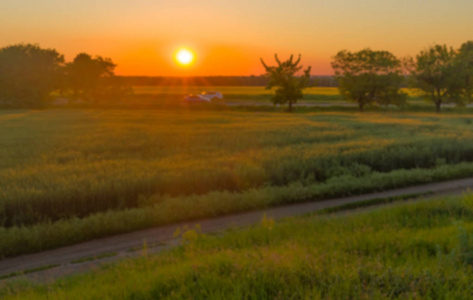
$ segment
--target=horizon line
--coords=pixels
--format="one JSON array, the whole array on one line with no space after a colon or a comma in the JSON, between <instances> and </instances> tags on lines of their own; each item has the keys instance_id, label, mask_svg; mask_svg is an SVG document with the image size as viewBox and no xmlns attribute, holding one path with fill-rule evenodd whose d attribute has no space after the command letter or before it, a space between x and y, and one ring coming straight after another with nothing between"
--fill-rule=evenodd
<instances>
[{"instance_id":1,"label":"horizon line","mask_svg":"<svg viewBox=\"0 0 473 300\"><path fill-rule=\"evenodd\" d=\"M266 74L256 75L252 74L248 75L185 75L181 76L171 75L168 76L164 75L126 75L116 74L113 76L118 77L144 77L165 78L186 78L207 77L261 77L265 75ZM313 74L315 75L311 75L311 77L318 77L316 76L323 77L332 77L336 75L323 75Z\"/></svg>"}]
</instances>

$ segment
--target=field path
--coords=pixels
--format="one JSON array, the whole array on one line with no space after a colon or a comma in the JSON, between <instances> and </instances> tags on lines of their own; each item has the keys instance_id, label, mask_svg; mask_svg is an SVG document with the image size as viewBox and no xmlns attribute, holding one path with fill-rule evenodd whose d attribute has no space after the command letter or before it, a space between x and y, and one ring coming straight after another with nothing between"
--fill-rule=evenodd
<instances>
[{"instance_id":1,"label":"field path","mask_svg":"<svg viewBox=\"0 0 473 300\"><path fill-rule=\"evenodd\" d=\"M179 244L179 240L173 236L176 230L185 226L193 227L199 223L204 233L217 233L230 228L235 228L259 223L264 215L271 218L278 219L306 214L327 208L336 207L342 205L384 198L413 195L432 192L436 195L452 195L461 194L473 186L473 178L456 180L415 186L362 195L315 202L287 205L260 210L224 216L211 219L204 219L192 222L180 223L128 233L90 241L74 245L42 252L5 259L0 261L0 277L16 272L26 271L27 275L20 275L32 279L47 282L51 281L58 277L95 268L103 263L112 261L122 258L143 255L144 248L148 254ZM29 273L28 272L38 268L45 268L47 265L51 268Z\"/></svg>"},{"instance_id":2,"label":"field path","mask_svg":"<svg viewBox=\"0 0 473 300\"><path fill-rule=\"evenodd\" d=\"M329 107L333 106L350 107L356 107L358 106L354 103L346 102L339 101L333 102L326 101L328 102L299 102L292 105L295 107ZM233 102L229 101L231 102L225 102L225 105L230 106L274 106L272 102L268 101L252 102L253 101L237 102ZM285 106L283 105L277 105L280 106Z\"/></svg>"}]
</instances>

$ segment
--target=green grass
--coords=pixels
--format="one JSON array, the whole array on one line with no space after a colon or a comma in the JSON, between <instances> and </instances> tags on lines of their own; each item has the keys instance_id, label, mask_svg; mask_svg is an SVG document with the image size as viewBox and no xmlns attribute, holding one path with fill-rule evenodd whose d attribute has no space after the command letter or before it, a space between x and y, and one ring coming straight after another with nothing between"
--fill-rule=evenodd
<instances>
[{"instance_id":1,"label":"green grass","mask_svg":"<svg viewBox=\"0 0 473 300\"><path fill-rule=\"evenodd\" d=\"M248 86L218 86L214 87L186 86L173 86L169 87L163 86L138 86L133 88L135 95L128 100L141 105L163 105L170 107L183 102L184 97L190 94L199 94L205 91L219 91L223 94L224 99L216 103L239 103L243 104L247 103L265 105L271 105L270 97L273 92L262 87ZM305 90L304 98L299 101L302 103L330 103L334 105L347 104L336 88L321 88L313 87Z\"/></svg>"},{"instance_id":2,"label":"green grass","mask_svg":"<svg viewBox=\"0 0 473 300\"><path fill-rule=\"evenodd\" d=\"M224 102L239 102L243 103L248 102L265 104L270 102L272 91L260 86L135 86L133 88L136 99L147 100L153 99L157 102L163 102L170 103L179 101L189 94L199 94L204 91L220 91L224 96ZM329 103L335 105L343 104L351 102L346 100L339 93L338 88L330 87L311 87L304 90L304 98L298 101L302 103L309 103L314 102ZM404 89L408 94L408 103L412 105L423 105L419 92L413 89Z\"/></svg>"},{"instance_id":3,"label":"green grass","mask_svg":"<svg viewBox=\"0 0 473 300\"><path fill-rule=\"evenodd\" d=\"M47 285L38 285L26 282L3 283L0 294L5 299L224 299L469 299L473 291L473 272L471 266L473 262L473 195L469 194L465 196L391 206L349 215L309 215L276 223L265 217L259 226L241 230L234 230L218 237L202 235L198 230L191 229L183 234L184 241L182 246L156 255L143 254L140 258L109 265L89 273L62 279Z\"/></svg>"},{"instance_id":4,"label":"green grass","mask_svg":"<svg viewBox=\"0 0 473 300\"><path fill-rule=\"evenodd\" d=\"M115 252L108 252L96 256L84 257L79 259L73 260L69 263L74 264L76 264L86 262L103 259L103 258L107 258L116 256L118 254Z\"/></svg>"},{"instance_id":5,"label":"green grass","mask_svg":"<svg viewBox=\"0 0 473 300\"><path fill-rule=\"evenodd\" d=\"M403 200L411 200L422 197L435 194L432 192L422 192L420 193L416 193L390 197L384 198L377 198L364 201L355 202L333 207L323 209L315 213L321 215L329 213L333 213L358 209L378 205L382 205Z\"/></svg>"},{"instance_id":6,"label":"green grass","mask_svg":"<svg viewBox=\"0 0 473 300\"><path fill-rule=\"evenodd\" d=\"M188 94L199 94L204 91L220 91L224 96L241 96L244 98L248 96L256 96L257 99L259 95L271 95L272 92L260 86L167 86L135 86L133 89L135 95L180 95L184 96ZM340 95L337 88L323 87L311 87L304 90L306 95L336 96L340 97Z\"/></svg>"},{"instance_id":7,"label":"green grass","mask_svg":"<svg viewBox=\"0 0 473 300\"><path fill-rule=\"evenodd\" d=\"M0 275L0 280L8 279L11 278L19 276L33 273L50 269L57 267L60 264L49 264L51 265L47 265L35 268L28 269L16 272L14 272L4 275Z\"/></svg>"},{"instance_id":8,"label":"green grass","mask_svg":"<svg viewBox=\"0 0 473 300\"><path fill-rule=\"evenodd\" d=\"M118 99L104 99L96 103L74 103L64 106L65 108L122 109L156 109L179 110L185 107L192 110L213 110L217 111L240 110L263 111L280 111L286 109L286 105L280 106L272 106L271 101L272 91L260 86L134 86L134 94ZM304 90L304 97L297 102L303 105L296 109L302 111L343 109L347 111L358 111L357 105L353 102L344 98L335 87L310 87ZM405 88L402 90L408 94L407 104L401 108L393 107L381 107L377 105L367 105L366 110L370 111L377 110L430 111L434 111L434 105L425 99L419 89ZM212 103L194 104L186 103L183 98L190 94L199 94L203 91L219 90L224 96L224 100L217 100ZM451 106L442 108L442 110L450 110ZM312 104L319 104L319 106L309 106ZM226 103L234 105L222 105ZM50 105L57 108L58 106Z\"/></svg>"},{"instance_id":9,"label":"green grass","mask_svg":"<svg viewBox=\"0 0 473 300\"><path fill-rule=\"evenodd\" d=\"M126 250L128 252L135 252L140 250L149 249L167 246L168 245L164 242L158 242L150 244L147 244L145 240L143 244L144 245L133 247L132 247Z\"/></svg>"},{"instance_id":10,"label":"green grass","mask_svg":"<svg viewBox=\"0 0 473 300\"><path fill-rule=\"evenodd\" d=\"M333 111L292 114L262 112L163 110L50 110L46 111L0 111L0 236L0 256L9 256L38 251L114 234L185 220L213 216L288 203L319 200L473 175L473 126L469 112L437 114L423 113L350 113Z\"/></svg>"}]
</instances>

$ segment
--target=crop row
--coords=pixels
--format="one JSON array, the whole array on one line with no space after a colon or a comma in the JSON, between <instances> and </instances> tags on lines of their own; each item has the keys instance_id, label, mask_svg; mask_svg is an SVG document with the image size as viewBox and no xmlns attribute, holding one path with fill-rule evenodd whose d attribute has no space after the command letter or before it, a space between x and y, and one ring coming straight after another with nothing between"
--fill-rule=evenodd
<instances>
[{"instance_id":1,"label":"crop row","mask_svg":"<svg viewBox=\"0 0 473 300\"><path fill-rule=\"evenodd\" d=\"M82 218L94 213L132 208L150 204L148 199L152 194L154 199L206 194L215 191L241 192L253 188L285 186L298 182L307 185L319 184L342 176L363 177L375 172L385 173L403 169L427 169L473 161L473 135L470 130L471 125L464 116L396 115L390 117L377 115L335 114L296 115L233 113L204 112L191 114L154 112L143 114L139 112L62 112L36 113L28 116L6 115L4 122L4 135L0 173L0 226L25 226L77 217ZM44 124L44 118L48 118L51 123ZM32 147L24 147L29 140Z\"/></svg>"}]
</instances>

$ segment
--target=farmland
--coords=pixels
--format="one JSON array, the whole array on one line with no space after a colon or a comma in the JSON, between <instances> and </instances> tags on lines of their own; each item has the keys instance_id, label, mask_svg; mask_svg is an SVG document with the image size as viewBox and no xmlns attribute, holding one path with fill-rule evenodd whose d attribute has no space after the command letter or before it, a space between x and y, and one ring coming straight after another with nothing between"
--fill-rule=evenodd
<instances>
[{"instance_id":1,"label":"farmland","mask_svg":"<svg viewBox=\"0 0 473 300\"><path fill-rule=\"evenodd\" d=\"M473 148L472 115L467 112L438 114L426 113L351 113L332 111L289 114L274 112L258 112L195 110L83 110L5 111L0 113L0 187L0 240L0 256L9 256L47 249L113 234L190 219L194 219L288 203L319 200L473 175Z\"/></svg>"},{"instance_id":2,"label":"farmland","mask_svg":"<svg viewBox=\"0 0 473 300\"><path fill-rule=\"evenodd\" d=\"M239 101L243 102L256 101L268 101L272 92L260 86L220 86L210 87L188 86L172 86L168 87L164 86L135 86L133 89L135 95L155 95L165 99L171 97L181 97L188 94L198 94L205 90L210 91L215 90L219 91L223 94L226 101ZM344 101L339 93L337 88L312 87L305 90L305 96L304 100L311 101L330 101L339 102Z\"/></svg>"},{"instance_id":3,"label":"farmland","mask_svg":"<svg viewBox=\"0 0 473 300\"><path fill-rule=\"evenodd\" d=\"M224 96L224 102L245 104L250 103L265 105L270 105L271 90L267 90L260 86L216 86L212 87L186 86L133 86L134 100L138 102L153 100L158 103L174 103L181 100L185 95L192 94L199 94L204 91L209 91L216 90L221 92ZM339 93L338 89L333 87L311 87L304 90L304 98L299 101L302 103L324 103L334 105L346 104L348 101L343 98ZM408 104L418 106L424 106L429 105L422 100L418 91L414 89L404 89L408 94Z\"/></svg>"},{"instance_id":4,"label":"farmland","mask_svg":"<svg viewBox=\"0 0 473 300\"><path fill-rule=\"evenodd\" d=\"M263 218L261 224L252 228L229 232L218 237L199 234L198 228L189 230L183 234L184 241L182 246L157 255L148 255L145 246L139 259L124 261L83 274L43 285L21 282L0 285L0 295L6 299L178 299L186 298L209 299L248 299L300 298L321 299L407 299L468 299L472 292L472 237L470 233L473 227L473 196L469 194L461 197L439 199L434 201L405 204L355 213L299 217L275 223L271 219Z\"/></svg>"}]
</instances>

